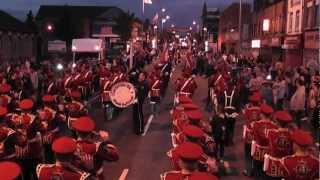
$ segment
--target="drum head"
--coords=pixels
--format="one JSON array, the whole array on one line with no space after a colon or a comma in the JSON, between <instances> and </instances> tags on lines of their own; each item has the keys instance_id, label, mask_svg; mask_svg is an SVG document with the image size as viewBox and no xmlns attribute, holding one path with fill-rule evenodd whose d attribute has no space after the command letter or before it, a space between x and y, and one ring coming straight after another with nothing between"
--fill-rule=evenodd
<instances>
[{"instance_id":1,"label":"drum head","mask_svg":"<svg viewBox=\"0 0 320 180\"><path fill-rule=\"evenodd\" d=\"M130 83L126 82L122 82L115 84L111 89L110 94L110 98L112 102L116 107L123 108L127 107L133 103L135 99L135 90L134 86Z\"/></svg>"}]
</instances>

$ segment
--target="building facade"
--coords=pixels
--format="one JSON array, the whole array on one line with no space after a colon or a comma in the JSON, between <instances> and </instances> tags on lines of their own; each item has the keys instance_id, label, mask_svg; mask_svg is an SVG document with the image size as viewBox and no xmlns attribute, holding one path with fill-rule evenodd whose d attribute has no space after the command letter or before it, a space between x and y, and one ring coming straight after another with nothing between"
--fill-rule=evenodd
<instances>
[{"instance_id":1,"label":"building facade","mask_svg":"<svg viewBox=\"0 0 320 180\"><path fill-rule=\"evenodd\" d=\"M223 52L230 53L235 54L233 53L238 53L240 45L239 38L239 13L240 9L239 7L239 3L233 3L222 12L220 18L219 24L218 45L218 49ZM250 48L250 44L251 38L250 34L251 14L251 5L243 2L242 6L241 37L242 42L241 43L241 50L242 54L246 53Z\"/></svg>"},{"instance_id":2,"label":"building facade","mask_svg":"<svg viewBox=\"0 0 320 180\"><path fill-rule=\"evenodd\" d=\"M74 38L100 38L106 41L106 46L115 38L120 38L114 32L113 28L116 24L116 18L117 18L124 13L122 10L116 7L92 6L68 6L70 5L60 6L47 5L45 6L41 6L36 17L37 23L40 28L40 34L42 38L42 50L43 54L48 54L48 42L56 40L65 40L66 36Z\"/></svg>"},{"instance_id":3,"label":"building facade","mask_svg":"<svg viewBox=\"0 0 320 180\"><path fill-rule=\"evenodd\" d=\"M252 18L252 40L256 40L260 41L260 48L256 48L252 49L252 53L254 57L260 56L264 61L274 62L279 61L283 61L283 55L284 51L282 48L284 43L284 39L286 32L286 20L287 20L286 16L287 4L285 0L281 0L277 1L268 2L270 3L265 2L263 6L258 6L260 7L254 10ZM260 2L254 1L258 4Z\"/></svg>"},{"instance_id":4,"label":"building facade","mask_svg":"<svg viewBox=\"0 0 320 180\"><path fill-rule=\"evenodd\" d=\"M303 20L303 7L304 1L302 0L287 0L287 16L286 35L284 41L284 47L283 45L284 53L284 62L285 66L289 69L295 68L303 65Z\"/></svg>"},{"instance_id":5,"label":"building facade","mask_svg":"<svg viewBox=\"0 0 320 180\"><path fill-rule=\"evenodd\" d=\"M0 60L1 64L6 63L4 62L24 61L26 60L33 61L35 60L36 52L36 38L35 33L30 30L27 25L5 12L0 10Z\"/></svg>"},{"instance_id":6,"label":"building facade","mask_svg":"<svg viewBox=\"0 0 320 180\"><path fill-rule=\"evenodd\" d=\"M304 2L304 6L303 10L304 14L303 19L303 35L304 39L303 48L303 65L313 70L318 70L320 69L320 65L319 59L320 55L319 46L319 35L320 37L319 30L320 25L319 4L319 0L305 0Z\"/></svg>"}]
</instances>

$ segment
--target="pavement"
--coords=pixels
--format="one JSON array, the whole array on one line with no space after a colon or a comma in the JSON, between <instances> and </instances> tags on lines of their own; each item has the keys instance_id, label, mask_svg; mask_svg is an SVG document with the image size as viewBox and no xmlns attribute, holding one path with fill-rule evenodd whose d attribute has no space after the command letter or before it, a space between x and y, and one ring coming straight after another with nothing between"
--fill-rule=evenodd
<instances>
[{"instance_id":1,"label":"pavement","mask_svg":"<svg viewBox=\"0 0 320 180\"><path fill-rule=\"evenodd\" d=\"M165 153L171 148L171 139L170 135L171 129L171 122L169 112L172 106L174 93L173 88L174 81L180 74L180 68L176 68L178 69L174 72L165 97L161 100L160 111L154 118L150 117L150 107L147 100L144 105L145 123L150 119L149 127L145 134L141 136L135 135L133 132L132 107L125 108L117 117L105 122L99 98L91 102L90 114L96 121L98 129L109 131L111 141L118 147L120 154L120 158L118 162L107 163L106 161L104 171L106 179L111 180L159 180L161 173L171 170L171 164ZM234 140L235 144L225 149L225 160L229 162L233 171L232 175L224 176L219 179L232 180L230 179L244 180L251 179L242 175L242 171L244 166L244 159L242 133L243 120L236 123L235 138ZM196 80L198 87L193 98L195 103L199 105L204 113L210 118L210 113L205 110L205 99L207 95L207 79L200 77L196 77Z\"/></svg>"}]
</instances>

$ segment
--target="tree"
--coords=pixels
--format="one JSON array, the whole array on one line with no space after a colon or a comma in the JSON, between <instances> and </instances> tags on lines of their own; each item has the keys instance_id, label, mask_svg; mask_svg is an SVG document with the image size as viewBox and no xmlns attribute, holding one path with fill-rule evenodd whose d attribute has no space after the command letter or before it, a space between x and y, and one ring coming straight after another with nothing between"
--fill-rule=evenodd
<instances>
[{"instance_id":1,"label":"tree","mask_svg":"<svg viewBox=\"0 0 320 180\"><path fill-rule=\"evenodd\" d=\"M115 32L120 35L121 39L125 41L129 40L130 36L131 36L132 26L133 22L138 21L138 18L134 16L136 15L134 13L130 13L129 11L125 13L123 13L118 17L115 20L116 24L114 28Z\"/></svg>"},{"instance_id":2,"label":"tree","mask_svg":"<svg viewBox=\"0 0 320 180\"><path fill-rule=\"evenodd\" d=\"M26 17L25 24L33 31L37 32L37 26L35 22L34 16L31 10L30 9Z\"/></svg>"}]
</instances>

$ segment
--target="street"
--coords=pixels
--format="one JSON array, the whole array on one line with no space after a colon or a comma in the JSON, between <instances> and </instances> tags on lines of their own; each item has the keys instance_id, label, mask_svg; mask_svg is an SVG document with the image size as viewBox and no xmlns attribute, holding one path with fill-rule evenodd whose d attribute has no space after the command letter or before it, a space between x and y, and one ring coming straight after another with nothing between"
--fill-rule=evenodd
<instances>
[{"instance_id":1,"label":"street","mask_svg":"<svg viewBox=\"0 0 320 180\"><path fill-rule=\"evenodd\" d=\"M156 180L160 178L160 174L171 169L171 165L166 153L172 146L171 143L170 128L171 130L170 110L172 105L174 93L173 88L173 83L176 77L179 77L180 72L180 68L177 68L170 82L166 95L161 101L160 112L153 119L148 130L147 131L144 136L138 136L133 133L132 120L132 108L128 107L121 112L119 116L109 121L104 121L103 114L100 103L96 101L94 102L90 111L90 114L96 121L98 128L109 132L111 140L118 148L120 152L120 159L118 162L105 164L105 177L112 180L116 180L120 178L131 180ZM226 148L225 160L229 162L234 172L229 176L222 177L222 179L232 179L236 178L240 180L250 179L241 174L244 166L242 132L242 127L243 121L237 122L235 136L235 145ZM207 80L201 77L197 77L196 79L198 87L194 96L193 97L195 103L200 106L202 110L208 118L209 113L205 111L205 104L204 100L207 94ZM147 100L144 106L145 120L146 125L150 116L150 112Z\"/></svg>"}]
</instances>

